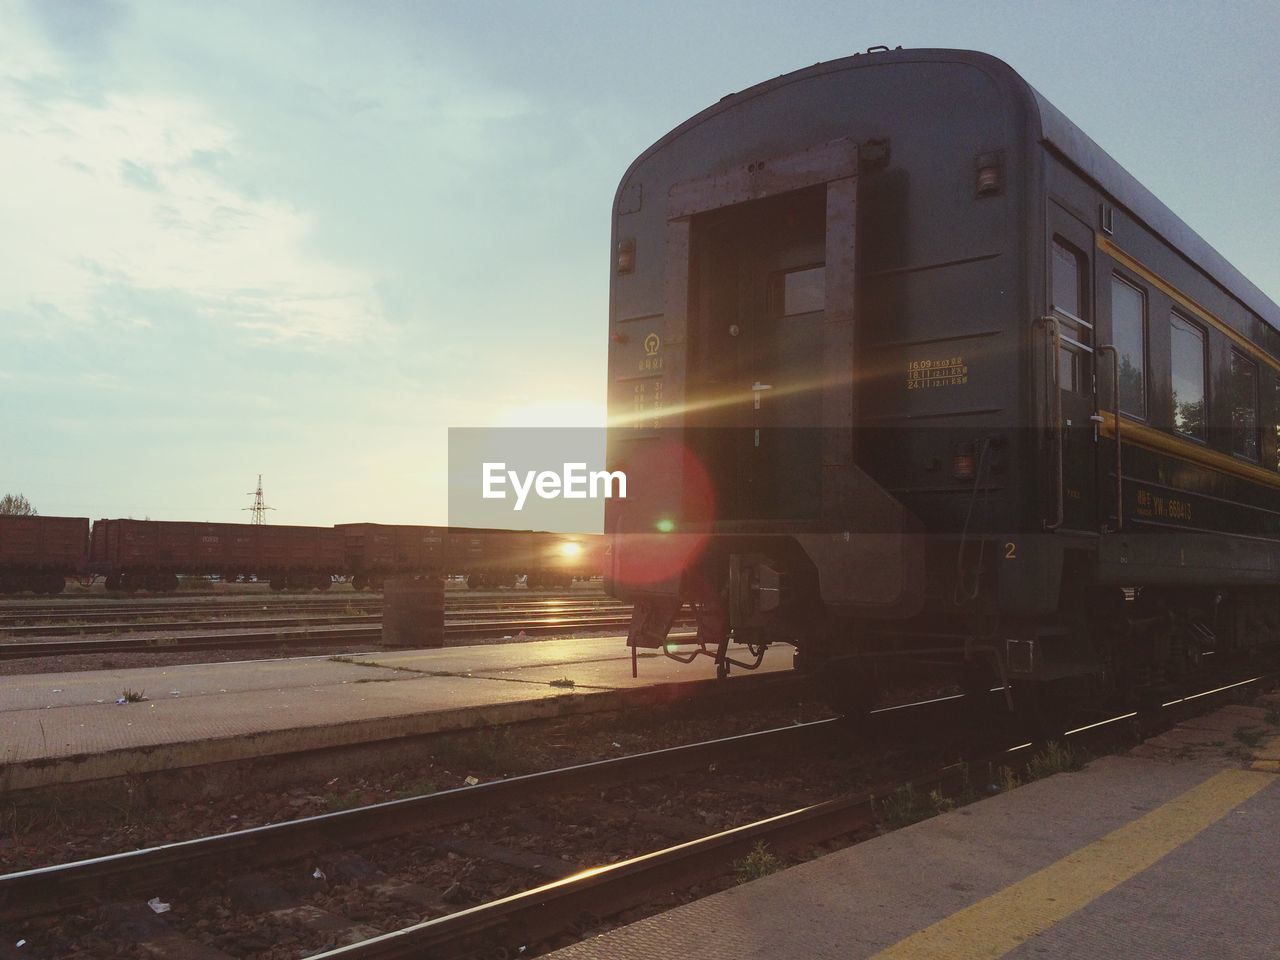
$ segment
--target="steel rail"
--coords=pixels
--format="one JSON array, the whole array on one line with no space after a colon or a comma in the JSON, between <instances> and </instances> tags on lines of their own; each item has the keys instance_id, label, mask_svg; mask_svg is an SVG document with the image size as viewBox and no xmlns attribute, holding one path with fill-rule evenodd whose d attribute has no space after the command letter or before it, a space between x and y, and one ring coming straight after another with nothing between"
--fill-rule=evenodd
<instances>
[{"instance_id":1,"label":"steel rail","mask_svg":"<svg viewBox=\"0 0 1280 960\"><path fill-rule=\"evenodd\" d=\"M834 732L836 720L823 720L580 764L450 790L154 847L7 874L0 877L0 918L17 918L54 912L72 904L92 900L108 885L113 893L122 887L146 884L178 868L274 863L315 853L319 845L365 843L440 824L475 817L549 795L610 786L671 775L708 764L760 756L761 752L821 745ZM752 687L781 687L795 683L794 678L753 678Z\"/></svg>"},{"instance_id":2,"label":"steel rail","mask_svg":"<svg viewBox=\"0 0 1280 960\"><path fill-rule=\"evenodd\" d=\"M326 595L311 599L266 597L252 600L211 600L204 602L143 601L131 602L88 602L70 601L50 605L26 606L0 601L0 621L41 618L74 617L138 616L177 613L209 613L270 610L286 612L313 610L380 607L385 602L382 594L354 595L347 596ZM573 605L617 605L621 602L602 594L542 598L535 596L505 599L456 596L445 593L445 606L449 609L537 609Z\"/></svg>"},{"instance_id":3,"label":"steel rail","mask_svg":"<svg viewBox=\"0 0 1280 960\"><path fill-rule=\"evenodd\" d=\"M262 628L319 625L378 623L382 618L382 613L340 613L320 612L313 615L304 613L290 616L227 617L158 621L111 621L90 623L34 624L6 624L0 621L0 630L11 636L72 636L97 633L120 633L154 631L186 631L204 628ZM494 619L525 613L544 618L560 616L584 616L594 614L618 614L631 609L622 605L603 607L584 604L561 608L531 607L526 610L512 609L445 609L445 619L463 622L463 618Z\"/></svg>"},{"instance_id":4,"label":"steel rail","mask_svg":"<svg viewBox=\"0 0 1280 960\"><path fill-rule=\"evenodd\" d=\"M61 594L50 597L0 595L0 609L35 608L59 609L79 606L88 609L142 605L215 605L274 603L278 604L347 602L353 600L382 600L382 591L298 592L261 592L256 593L191 592L179 595L169 594ZM445 587L445 596L459 603L483 603L559 601L609 597L601 588L594 587L554 592L546 592L521 588L510 588L500 591L473 591L459 588Z\"/></svg>"},{"instance_id":5,"label":"steel rail","mask_svg":"<svg viewBox=\"0 0 1280 960\"><path fill-rule=\"evenodd\" d=\"M203 633L181 632L174 636L108 639L40 640L0 643L0 661L63 655L191 651L263 647L283 645L320 645L351 642L378 643L382 638L381 624L351 626L330 626L272 631L257 630L239 633ZM446 623L445 640L477 639L512 635L522 632L528 636L542 636L588 630L597 631L625 630L631 621L629 616L452 623ZM692 621L681 618L676 625L685 625Z\"/></svg>"},{"instance_id":6,"label":"steel rail","mask_svg":"<svg viewBox=\"0 0 1280 960\"><path fill-rule=\"evenodd\" d=\"M983 764L1009 763L1010 756L1032 750L1038 744L1027 742L957 762L919 777L905 778L873 792L835 799L798 809L613 864L604 865L509 896L312 956L314 960L433 960L486 954L516 956L525 948L572 929L582 915L604 918L646 902L651 896L727 870L735 860L766 839L775 849L811 845L873 826L875 796L886 796L904 782L929 791L963 778ZM1146 726L1154 725L1157 717L1194 700L1228 695L1243 686L1275 678L1257 677L1162 704L1145 714L1134 712L1064 733L1075 742L1108 736L1110 724L1136 718Z\"/></svg>"}]
</instances>

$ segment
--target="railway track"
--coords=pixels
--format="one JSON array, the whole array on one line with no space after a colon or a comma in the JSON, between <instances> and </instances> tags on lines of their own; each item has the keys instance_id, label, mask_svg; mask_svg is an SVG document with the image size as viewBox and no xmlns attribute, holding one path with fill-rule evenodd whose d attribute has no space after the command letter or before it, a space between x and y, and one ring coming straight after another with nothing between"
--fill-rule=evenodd
<instances>
[{"instance_id":1,"label":"railway track","mask_svg":"<svg viewBox=\"0 0 1280 960\"><path fill-rule=\"evenodd\" d=\"M357 624L326 624L279 629L247 629L240 632L226 632L240 625L225 621L221 632L180 631L175 635L139 637L84 638L55 640L17 640L0 644L0 661L27 658L87 654L107 654L170 651L190 651L269 647L293 644L309 646L358 643L376 644L381 640L382 630L379 616L356 618ZM504 620L464 620L446 621L445 640L473 639L505 636L523 633L527 636L545 636L580 631L625 630L631 621L628 613L624 615L558 616ZM156 629L153 625L138 629Z\"/></svg>"},{"instance_id":2,"label":"railway track","mask_svg":"<svg viewBox=\"0 0 1280 960\"><path fill-rule=\"evenodd\" d=\"M275 616L276 610L264 616L231 615L203 616L203 612L192 614L190 619L167 620L141 617L130 620L109 616L86 621L76 617L65 623L30 623L20 619L7 623L0 617L0 633L12 637L47 637L84 635L88 634L198 630L203 627L244 628L279 628L308 626L372 624L381 622L382 614L361 609L357 612L305 612L292 616ZM630 606L617 603L602 605L584 603L551 607L535 605L525 607L499 608L445 609L445 621L462 624L500 621L510 624L514 616L532 617L534 622L550 622L555 618L568 619L609 614L614 618L630 612Z\"/></svg>"},{"instance_id":3,"label":"railway track","mask_svg":"<svg viewBox=\"0 0 1280 960\"><path fill-rule=\"evenodd\" d=\"M371 609L383 605L381 594L353 594L348 596L318 596L312 599L266 597L255 599L205 598L201 600L71 601L40 603L30 601L0 602L0 623L15 620L65 617L96 618L111 616L146 616L166 614L268 609L279 611L321 611L351 608ZM520 609L596 603L609 604L618 602L601 592L583 591L575 594L540 596L536 594L495 597L458 596L445 593L445 604L447 609Z\"/></svg>"},{"instance_id":4,"label":"railway track","mask_svg":"<svg viewBox=\"0 0 1280 960\"><path fill-rule=\"evenodd\" d=\"M632 853L677 838L685 843L701 840L707 826L697 817L672 816L654 808L654 796L692 808L708 789L717 802L754 811L763 805L785 811L793 802L792 792L773 783L776 773L761 774L761 760L771 769L784 762L812 780L816 763L827 764L833 777L847 766L842 757L848 736L836 721L821 721L588 763L226 834L0 877L0 915L7 930L22 930L22 918L40 915L67 915L135 893L146 899L154 889L171 889L197 875L210 896L225 882L240 901L257 899L280 919L320 921L316 908L304 904L282 905L280 872L300 862L306 874L361 874L360 888L406 905L418 916L450 910L447 891L443 900L386 864L384 856L411 850L412 859L433 856L451 863L485 861L520 887L541 888L549 878L563 884L600 856L630 862ZM586 822L589 817L604 818L617 827L595 831L593 838L570 854L538 853L512 838L537 820L551 831L556 817ZM188 951L174 941L195 931L162 931L152 923L153 938L143 929L139 940L165 939L169 946L158 955L214 957L226 954ZM937 704L921 706L916 723L936 711ZM907 714L898 711L895 726L909 727Z\"/></svg>"},{"instance_id":5,"label":"railway track","mask_svg":"<svg viewBox=\"0 0 1280 960\"><path fill-rule=\"evenodd\" d=\"M959 696L877 711L870 730L856 736L839 721L819 721L600 761L198 839L0 876L0 918L11 932L36 915L74 917L94 910L135 937L144 955L222 959L231 955L211 943L206 911L230 902L287 930L308 932L307 956L356 960L531 955L636 907L650 908L677 890L731 873L735 863L763 842L775 851L806 849L833 839L870 832L877 826L876 796L887 797L904 783L945 796L966 788L971 774L1031 753L1032 745L1006 728L989 737L955 736ZM429 888L383 862L418 863L423 857L495 865L522 889L475 904ZM1144 712L1118 715L1068 732L1068 738L1092 745L1136 724L1147 734L1235 695L1243 687L1274 681L1269 674L1198 692ZM371 928L369 909L347 895L355 917L345 917L315 903L300 875L327 884L330 873L374 901L394 904L389 915L420 917L388 931L384 916ZM544 842L559 827L578 831L594 816L605 825L567 856L532 850L513 841L513 836ZM119 905L122 897L142 898L159 889L198 907L171 923ZM735 823L706 822L693 812L715 803L739 812L766 810ZM815 796L787 789L796 771ZM888 757L868 744L895 743ZM182 880L201 876L197 888Z\"/></svg>"}]
</instances>

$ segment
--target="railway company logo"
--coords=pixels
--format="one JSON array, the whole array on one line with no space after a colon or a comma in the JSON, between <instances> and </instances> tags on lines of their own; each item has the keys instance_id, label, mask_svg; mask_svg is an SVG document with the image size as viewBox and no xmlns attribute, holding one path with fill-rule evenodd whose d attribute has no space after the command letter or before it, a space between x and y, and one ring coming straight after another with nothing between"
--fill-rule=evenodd
<instances>
[{"instance_id":1,"label":"railway company logo","mask_svg":"<svg viewBox=\"0 0 1280 960\"><path fill-rule=\"evenodd\" d=\"M661 341L659 335L655 332L650 332L646 337L643 344L646 357L655 357L661 348Z\"/></svg>"}]
</instances>

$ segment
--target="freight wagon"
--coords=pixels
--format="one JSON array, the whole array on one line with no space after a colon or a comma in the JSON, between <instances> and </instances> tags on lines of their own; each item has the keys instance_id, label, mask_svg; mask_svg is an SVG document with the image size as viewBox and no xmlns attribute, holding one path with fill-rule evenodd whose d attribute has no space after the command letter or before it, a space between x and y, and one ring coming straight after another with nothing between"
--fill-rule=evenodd
<instances>
[{"instance_id":1,"label":"freight wagon","mask_svg":"<svg viewBox=\"0 0 1280 960\"><path fill-rule=\"evenodd\" d=\"M423 575L443 575L448 565L446 561L448 529L443 527L368 523L337 524L334 528L343 537L345 566L355 590L381 589L384 578L400 574Z\"/></svg>"},{"instance_id":2,"label":"freight wagon","mask_svg":"<svg viewBox=\"0 0 1280 960\"><path fill-rule=\"evenodd\" d=\"M466 577L471 588L513 586L521 576L532 590L570 586L575 579L588 579L600 573L600 538L547 532L364 523L336 525L345 540L346 565L356 589L380 588L385 577L397 574L430 574Z\"/></svg>"},{"instance_id":3,"label":"freight wagon","mask_svg":"<svg viewBox=\"0 0 1280 960\"><path fill-rule=\"evenodd\" d=\"M64 589L66 577L82 573L86 569L89 546L89 522L87 518L0 515L0 595L29 590L39 594L58 594Z\"/></svg>"},{"instance_id":4,"label":"freight wagon","mask_svg":"<svg viewBox=\"0 0 1280 960\"><path fill-rule=\"evenodd\" d=\"M269 581L272 589L329 589L334 576L348 576L357 590L382 588L384 578L398 574L465 576L472 587L513 586L523 576L531 589L563 587L601 574L604 540L598 536L525 531L363 523L319 527L102 519L91 526L86 518L0 516L0 592L60 593L66 576L85 574L104 577L107 590L168 592L178 588L180 576L217 576L227 583L243 580Z\"/></svg>"},{"instance_id":5,"label":"freight wagon","mask_svg":"<svg viewBox=\"0 0 1280 960\"><path fill-rule=\"evenodd\" d=\"M228 582L250 577L270 581L272 589L328 589L334 575L344 572L343 536L334 528L316 527L156 521L120 519L97 521L92 527L90 572L105 576L107 590L134 590L171 591L178 587L178 575L218 575Z\"/></svg>"}]
</instances>

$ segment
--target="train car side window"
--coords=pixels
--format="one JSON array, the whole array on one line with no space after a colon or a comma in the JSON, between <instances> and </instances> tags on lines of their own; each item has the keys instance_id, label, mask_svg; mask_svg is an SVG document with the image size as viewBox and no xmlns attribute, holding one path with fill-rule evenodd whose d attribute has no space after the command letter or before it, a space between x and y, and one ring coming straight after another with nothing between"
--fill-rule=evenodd
<instances>
[{"instance_id":1,"label":"train car side window","mask_svg":"<svg viewBox=\"0 0 1280 960\"><path fill-rule=\"evenodd\" d=\"M776 275L773 313L777 316L785 317L822 311L825 307L825 265L816 266L789 271Z\"/></svg>"},{"instance_id":2,"label":"train car side window","mask_svg":"<svg viewBox=\"0 0 1280 960\"><path fill-rule=\"evenodd\" d=\"M1230 386L1232 452L1256 463L1259 458L1257 364L1232 349Z\"/></svg>"},{"instance_id":3,"label":"train car side window","mask_svg":"<svg viewBox=\"0 0 1280 960\"><path fill-rule=\"evenodd\" d=\"M1062 343L1059 359L1059 381L1062 388L1077 392L1087 392L1092 389L1092 384L1085 381L1079 356L1091 352L1092 326L1086 316L1087 293L1084 288L1084 259L1082 254L1064 241L1055 237L1052 247L1051 282L1051 306L1059 321Z\"/></svg>"},{"instance_id":4,"label":"train car side window","mask_svg":"<svg viewBox=\"0 0 1280 960\"><path fill-rule=\"evenodd\" d=\"M1176 313L1170 314L1173 402L1173 426L1179 433L1201 440L1206 440L1206 398L1205 394L1206 336L1202 329Z\"/></svg>"},{"instance_id":5,"label":"train car side window","mask_svg":"<svg viewBox=\"0 0 1280 960\"><path fill-rule=\"evenodd\" d=\"M1118 276L1112 276L1112 341L1117 350L1119 362L1119 408L1124 414L1141 419L1146 419L1146 404L1145 371L1147 351L1146 296L1142 290Z\"/></svg>"}]
</instances>

